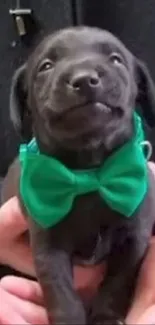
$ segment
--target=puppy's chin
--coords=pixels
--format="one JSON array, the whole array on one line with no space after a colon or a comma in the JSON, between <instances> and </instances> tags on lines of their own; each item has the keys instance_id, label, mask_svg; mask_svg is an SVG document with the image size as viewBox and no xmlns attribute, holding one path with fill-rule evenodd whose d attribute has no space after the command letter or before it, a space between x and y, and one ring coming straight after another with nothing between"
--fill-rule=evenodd
<instances>
[{"instance_id":1,"label":"puppy's chin","mask_svg":"<svg viewBox=\"0 0 155 325\"><path fill-rule=\"evenodd\" d=\"M114 126L119 118L120 121L119 112L117 108L113 109L109 106L100 102L89 102L89 103L71 108L60 114L55 114L55 116L49 112L48 125L48 131L49 137L53 137L61 146L67 149L74 150L86 149L87 150L93 150L101 146L110 131L109 125L113 122Z\"/></svg>"},{"instance_id":2,"label":"puppy's chin","mask_svg":"<svg viewBox=\"0 0 155 325\"><path fill-rule=\"evenodd\" d=\"M100 147L103 142L103 138L102 134L99 130L95 132L89 132L85 134L78 136L72 138L60 139L58 141L64 149L72 150L74 151L87 150L91 151L95 150Z\"/></svg>"},{"instance_id":3,"label":"puppy's chin","mask_svg":"<svg viewBox=\"0 0 155 325\"><path fill-rule=\"evenodd\" d=\"M39 146L42 152L49 154L52 154L53 148L53 147L59 150L59 149L73 151L73 152L86 150L87 151L93 151L99 148L103 143L103 137L104 139L103 133L101 129L97 129L99 130L95 130L71 137L71 133L68 138L67 136L65 137L64 138L60 131L58 138L52 135L47 134L45 138L38 139Z\"/></svg>"}]
</instances>

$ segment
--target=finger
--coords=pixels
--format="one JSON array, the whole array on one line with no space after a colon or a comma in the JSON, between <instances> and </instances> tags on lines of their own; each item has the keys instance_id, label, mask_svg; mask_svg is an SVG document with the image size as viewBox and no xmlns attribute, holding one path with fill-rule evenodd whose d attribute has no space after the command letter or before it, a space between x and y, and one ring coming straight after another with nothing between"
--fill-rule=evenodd
<instances>
[{"instance_id":1,"label":"finger","mask_svg":"<svg viewBox=\"0 0 155 325\"><path fill-rule=\"evenodd\" d=\"M11 306L5 298L0 288L1 301L0 306L0 324L3 325L10 325L14 324L19 325L28 325L28 322L25 321L23 317L14 310L13 306Z\"/></svg>"},{"instance_id":2,"label":"finger","mask_svg":"<svg viewBox=\"0 0 155 325\"><path fill-rule=\"evenodd\" d=\"M10 325L14 324L19 325L28 325L28 322L27 322L15 311L11 308L10 307L7 303L2 303L1 307L0 308L0 324L3 325Z\"/></svg>"},{"instance_id":3,"label":"finger","mask_svg":"<svg viewBox=\"0 0 155 325\"><path fill-rule=\"evenodd\" d=\"M155 163L151 162L148 163L148 164L150 168L154 174L155 176Z\"/></svg>"},{"instance_id":4,"label":"finger","mask_svg":"<svg viewBox=\"0 0 155 325\"><path fill-rule=\"evenodd\" d=\"M139 292L146 291L146 290L153 293L152 298L153 299L155 299L155 276L154 278L155 270L155 237L152 237L151 241L150 242L148 252L143 264L142 265L139 276L137 284L137 294L139 294Z\"/></svg>"},{"instance_id":5,"label":"finger","mask_svg":"<svg viewBox=\"0 0 155 325\"><path fill-rule=\"evenodd\" d=\"M138 279L135 293L132 305L127 317L127 322L133 324L131 323L135 323L145 310L155 303L155 276L154 278L155 270L155 237L151 239L147 255L142 265Z\"/></svg>"},{"instance_id":6,"label":"finger","mask_svg":"<svg viewBox=\"0 0 155 325\"><path fill-rule=\"evenodd\" d=\"M8 254L8 258L6 261L7 264L12 267L21 272L25 274L27 274L33 277L36 277L36 271L35 273L34 263L32 255L32 253L29 246L26 243L22 242L17 242L17 243L16 247L14 242L14 250L13 250L11 255ZM7 256L4 256L4 260L6 257Z\"/></svg>"},{"instance_id":7,"label":"finger","mask_svg":"<svg viewBox=\"0 0 155 325\"><path fill-rule=\"evenodd\" d=\"M134 300L130 310L126 318L126 323L131 325L133 324L137 324L139 319L141 318L141 315L143 315L144 311L148 309L150 305L150 300L151 302L150 296L146 293L143 295L139 296L139 300L138 297L138 295Z\"/></svg>"},{"instance_id":8,"label":"finger","mask_svg":"<svg viewBox=\"0 0 155 325\"><path fill-rule=\"evenodd\" d=\"M25 301L23 305L21 300L20 303L20 313L23 318L29 323L31 324L44 325L49 325L48 318L45 308L42 307L32 303L26 302Z\"/></svg>"},{"instance_id":9,"label":"finger","mask_svg":"<svg viewBox=\"0 0 155 325\"><path fill-rule=\"evenodd\" d=\"M143 314L138 320L137 324L142 325L147 325L145 324L154 325L155 323L155 305L152 306L146 310Z\"/></svg>"},{"instance_id":10,"label":"finger","mask_svg":"<svg viewBox=\"0 0 155 325\"><path fill-rule=\"evenodd\" d=\"M9 311L10 309L10 308L14 311L15 315L18 315L18 319L20 320L20 318L24 320L24 323L29 324L39 324L37 325L44 324L44 325L48 324L48 321L46 312L44 308L38 305L25 300L19 298L14 295L11 294L4 290L3 289L2 295L3 293L3 299L9 307ZM7 320L10 320L10 315L8 312L8 316ZM11 324L15 324L17 323L12 323L12 319L11 321ZM22 324L24 324L23 323L19 323Z\"/></svg>"},{"instance_id":11,"label":"finger","mask_svg":"<svg viewBox=\"0 0 155 325\"><path fill-rule=\"evenodd\" d=\"M74 286L75 288L78 292L83 300L88 301L96 294L99 286L103 280L106 269L104 264L100 264L100 265L85 267L75 266L74 269L73 278L74 276Z\"/></svg>"},{"instance_id":12,"label":"finger","mask_svg":"<svg viewBox=\"0 0 155 325\"><path fill-rule=\"evenodd\" d=\"M33 277L36 277L33 258L31 249L30 248L29 244L22 236L16 240L14 240L13 244L12 242L13 248L11 251L11 245L10 243L10 247L8 247L4 245L4 248L0 250L0 260L2 264L7 265L25 274L27 274Z\"/></svg>"},{"instance_id":13,"label":"finger","mask_svg":"<svg viewBox=\"0 0 155 325\"><path fill-rule=\"evenodd\" d=\"M48 317L45 308L36 304L35 303L20 299L17 297L11 296L11 293L10 296L8 300L10 299L11 300L12 298L12 305L15 310L27 323L32 324L42 325L41 324L47 325L48 323Z\"/></svg>"},{"instance_id":14,"label":"finger","mask_svg":"<svg viewBox=\"0 0 155 325\"><path fill-rule=\"evenodd\" d=\"M14 295L15 295L20 298L26 300L33 302L37 303L35 304L43 305L43 296L42 291L40 286L37 282L22 278L13 276L7 276L3 278L2 279L0 282L1 287L5 290Z\"/></svg>"},{"instance_id":15,"label":"finger","mask_svg":"<svg viewBox=\"0 0 155 325\"><path fill-rule=\"evenodd\" d=\"M3 205L0 209L0 239L2 235L3 238L4 236L4 235L10 238L14 237L14 236L22 233L27 230L28 226L26 221L22 214L19 203L17 197L13 197Z\"/></svg>"}]
</instances>

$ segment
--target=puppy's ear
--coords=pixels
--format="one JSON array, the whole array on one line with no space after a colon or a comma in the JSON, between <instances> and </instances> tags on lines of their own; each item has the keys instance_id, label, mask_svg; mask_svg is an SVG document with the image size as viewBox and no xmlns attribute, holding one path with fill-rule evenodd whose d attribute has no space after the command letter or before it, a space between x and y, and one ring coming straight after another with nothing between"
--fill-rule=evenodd
<instances>
[{"instance_id":1,"label":"puppy's ear","mask_svg":"<svg viewBox=\"0 0 155 325\"><path fill-rule=\"evenodd\" d=\"M10 95L10 117L15 129L22 140L27 141L32 137L32 123L30 110L28 109L27 102L27 88L25 80L26 80L25 75L26 67L26 63L16 70L12 79Z\"/></svg>"},{"instance_id":2,"label":"puppy's ear","mask_svg":"<svg viewBox=\"0 0 155 325\"><path fill-rule=\"evenodd\" d=\"M137 83L138 87L137 104L140 108L142 112L143 116L146 121L147 125L150 127L155 127L155 85L152 79L149 71L147 67L144 63L139 60L136 60Z\"/></svg>"}]
</instances>

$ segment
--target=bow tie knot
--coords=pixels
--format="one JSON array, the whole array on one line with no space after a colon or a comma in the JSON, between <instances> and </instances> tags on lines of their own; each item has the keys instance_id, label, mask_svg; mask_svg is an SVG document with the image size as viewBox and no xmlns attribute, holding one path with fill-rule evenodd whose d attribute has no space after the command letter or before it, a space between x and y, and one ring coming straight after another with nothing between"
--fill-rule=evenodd
<instances>
[{"instance_id":1,"label":"bow tie knot","mask_svg":"<svg viewBox=\"0 0 155 325\"><path fill-rule=\"evenodd\" d=\"M76 192L77 195L86 194L84 193L92 192L96 191L100 189L100 182L96 176L95 171L92 171L89 173L85 171L83 174L77 172L74 174L75 178L75 182Z\"/></svg>"}]
</instances>

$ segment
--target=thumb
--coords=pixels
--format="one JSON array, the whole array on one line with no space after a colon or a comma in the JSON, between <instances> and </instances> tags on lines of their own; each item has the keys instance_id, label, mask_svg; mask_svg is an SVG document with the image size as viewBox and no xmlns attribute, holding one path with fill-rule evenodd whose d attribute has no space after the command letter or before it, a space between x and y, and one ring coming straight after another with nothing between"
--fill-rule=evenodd
<instances>
[{"instance_id":1,"label":"thumb","mask_svg":"<svg viewBox=\"0 0 155 325\"><path fill-rule=\"evenodd\" d=\"M155 276L154 278L155 270L155 238L153 237L150 242L149 248L148 251L141 268L137 283L137 285L134 297L133 302L127 317L127 323L129 324L133 324L137 323L137 321L144 312L144 311L149 309L149 307L155 304ZM145 314L144 317L146 316Z\"/></svg>"},{"instance_id":2,"label":"thumb","mask_svg":"<svg viewBox=\"0 0 155 325\"><path fill-rule=\"evenodd\" d=\"M147 325L145 324L154 325L155 323L155 305L152 305L152 306L148 308L138 320L137 324L142 325Z\"/></svg>"},{"instance_id":3,"label":"thumb","mask_svg":"<svg viewBox=\"0 0 155 325\"><path fill-rule=\"evenodd\" d=\"M152 171L155 177L155 163L150 161L149 163L148 161L148 165L149 167Z\"/></svg>"},{"instance_id":4,"label":"thumb","mask_svg":"<svg viewBox=\"0 0 155 325\"><path fill-rule=\"evenodd\" d=\"M21 211L21 210L18 198L17 197L13 197L3 205L0 209L0 238L4 236L5 233L5 239L7 235L8 238L13 237L20 235L28 229L28 226L26 221Z\"/></svg>"}]
</instances>

